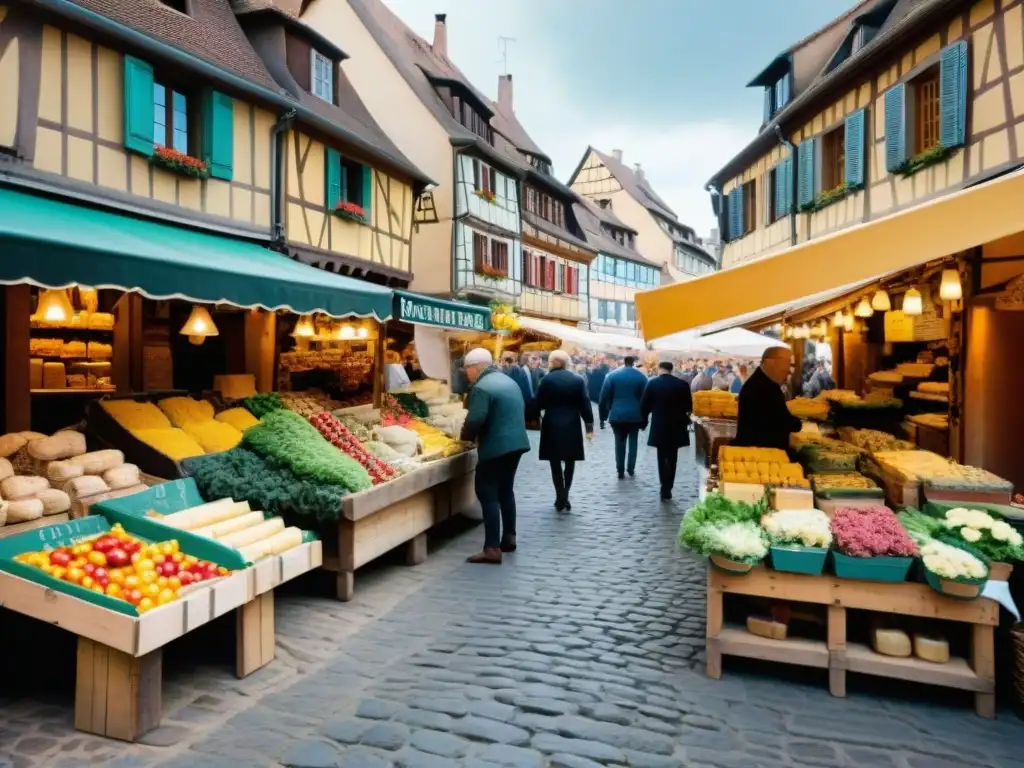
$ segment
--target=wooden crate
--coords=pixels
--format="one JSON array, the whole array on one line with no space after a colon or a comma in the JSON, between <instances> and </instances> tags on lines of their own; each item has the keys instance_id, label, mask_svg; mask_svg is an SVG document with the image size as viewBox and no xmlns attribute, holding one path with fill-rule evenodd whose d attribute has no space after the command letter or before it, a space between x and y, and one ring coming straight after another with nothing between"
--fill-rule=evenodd
<instances>
[{"instance_id":1,"label":"wooden crate","mask_svg":"<svg viewBox=\"0 0 1024 768\"><path fill-rule=\"evenodd\" d=\"M0 538L9 537L27 531L41 528L56 524L68 522L69 518L69 513L59 513L20 523L16 523L0 526Z\"/></svg>"},{"instance_id":2,"label":"wooden crate","mask_svg":"<svg viewBox=\"0 0 1024 768\"><path fill-rule=\"evenodd\" d=\"M889 584L843 579L830 575L812 576L772 571L760 564L745 575L734 575L709 567L707 575L707 676L720 679L723 655L734 655L828 669L830 692L836 697L846 696L846 672L851 671L974 691L976 714L990 718L995 716L995 678L994 629L999 619L998 603L985 598L965 602L942 595L925 585L908 582ZM846 611L851 609L968 623L972 626L971 659L953 659L942 666L914 658L905 659L882 656L865 647L847 642ZM774 640L751 635L742 628L723 626L723 598L726 593L783 601L810 603L828 606L827 640Z\"/></svg>"}]
</instances>

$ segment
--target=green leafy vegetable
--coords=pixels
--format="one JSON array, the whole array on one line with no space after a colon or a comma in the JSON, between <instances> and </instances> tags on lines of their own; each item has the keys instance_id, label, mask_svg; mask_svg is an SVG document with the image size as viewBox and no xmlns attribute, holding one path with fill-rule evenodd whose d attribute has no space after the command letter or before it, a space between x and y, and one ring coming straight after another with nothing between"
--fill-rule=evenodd
<instances>
[{"instance_id":1,"label":"green leafy vegetable","mask_svg":"<svg viewBox=\"0 0 1024 768\"><path fill-rule=\"evenodd\" d=\"M680 527L679 540L682 547L702 555L719 554L741 562L753 563L759 561L767 554L768 540L760 525L760 519L767 509L767 496L756 504L732 501L719 494L709 494L704 500L686 513Z\"/></svg>"}]
</instances>

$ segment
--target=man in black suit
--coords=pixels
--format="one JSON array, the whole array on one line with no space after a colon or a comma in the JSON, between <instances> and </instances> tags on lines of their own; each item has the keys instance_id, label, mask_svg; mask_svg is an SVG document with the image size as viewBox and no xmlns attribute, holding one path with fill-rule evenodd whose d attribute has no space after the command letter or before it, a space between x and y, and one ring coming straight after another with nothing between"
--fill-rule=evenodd
<instances>
[{"instance_id":1,"label":"man in black suit","mask_svg":"<svg viewBox=\"0 0 1024 768\"><path fill-rule=\"evenodd\" d=\"M743 385L738 398L738 415L737 434L732 444L738 446L778 448L784 451L788 449L790 433L801 431L801 421L789 413L782 387L789 377L792 360L792 354L788 347L771 347L764 352L760 365Z\"/></svg>"},{"instance_id":2,"label":"man in black suit","mask_svg":"<svg viewBox=\"0 0 1024 768\"><path fill-rule=\"evenodd\" d=\"M672 362L661 362L659 366L659 375L648 381L643 395L641 407L645 424L650 418L650 429L648 433L648 445L656 447L659 478L661 489L661 500L666 501L671 500L677 467L678 449L689 445L689 418L692 411L692 399L689 385L684 381L672 375L673 366Z\"/></svg>"}]
</instances>

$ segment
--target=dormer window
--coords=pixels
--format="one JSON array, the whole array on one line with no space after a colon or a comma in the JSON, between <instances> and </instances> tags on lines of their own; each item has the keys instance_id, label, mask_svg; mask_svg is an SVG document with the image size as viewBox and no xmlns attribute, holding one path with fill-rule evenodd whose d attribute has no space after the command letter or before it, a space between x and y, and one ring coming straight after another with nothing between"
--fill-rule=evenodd
<instances>
[{"instance_id":1,"label":"dormer window","mask_svg":"<svg viewBox=\"0 0 1024 768\"><path fill-rule=\"evenodd\" d=\"M487 118L468 101L453 94L452 99L452 114L460 124L482 138L490 144L493 144L493 136L492 129Z\"/></svg>"},{"instance_id":2,"label":"dormer window","mask_svg":"<svg viewBox=\"0 0 1024 768\"><path fill-rule=\"evenodd\" d=\"M529 161L531 166L542 174L551 176L551 166L549 162L542 158L536 155L529 155Z\"/></svg>"},{"instance_id":3,"label":"dormer window","mask_svg":"<svg viewBox=\"0 0 1024 768\"><path fill-rule=\"evenodd\" d=\"M868 25L859 25L854 34L851 46L851 55L855 54L870 42L878 32L878 28Z\"/></svg>"},{"instance_id":4,"label":"dormer window","mask_svg":"<svg viewBox=\"0 0 1024 768\"><path fill-rule=\"evenodd\" d=\"M766 120L769 119L787 104L790 99L790 80L788 72L766 88L765 94L766 104Z\"/></svg>"},{"instance_id":5,"label":"dormer window","mask_svg":"<svg viewBox=\"0 0 1024 768\"><path fill-rule=\"evenodd\" d=\"M185 15L190 15L190 0L160 0L161 4L169 8Z\"/></svg>"},{"instance_id":6,"label":"dormer window","mask_svg":"<svg viewBox=\"0 0 1024 768\"><path fill-rule=\"evenodd\" d=\"M329 103L334 103L334 90L333 77L334 61L312 48L311 53L311 90L314 95Z\"/></svg>"}]
</instances>

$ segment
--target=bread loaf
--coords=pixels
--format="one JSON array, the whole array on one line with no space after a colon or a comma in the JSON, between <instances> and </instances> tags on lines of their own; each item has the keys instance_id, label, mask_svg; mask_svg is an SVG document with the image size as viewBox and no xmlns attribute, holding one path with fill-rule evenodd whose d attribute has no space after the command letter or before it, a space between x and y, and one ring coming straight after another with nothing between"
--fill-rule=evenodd
<instances>
[{"instance_id":1,"label":"bread loaf","mask_svg":"<svg viewBox=\"0 0 1024 768\"><path fill-rule=\"evenodd\" d=\"M10 461L5 458L0 458L0 481L6 480L6 479L15 475L14 469Z\"/></svg>"},{"instance_id":2,"label":"bread loaf","mask_svg":"<svg viewBox=\"0 0 1024 768\"><path fill-rule=\"evenodd\" d=\"M44 506L43 502L36 498L30 498L7 502L7 517L6 524L14 524L38 519L43 516Z\"/></svg>"},{"instance_id":3,"label":"bread loaf","mask_svg":"<svg viewBox=\"0 0 1024 768\"><path fill-rule=\"evenodd\" d=\"M49 482L45 477L27 476L11 476L0 482L0 493L6 500L17 500L35 497L39 492L50 488Z\"/></svg>"},{"instance_id":4,"label":"bread loaf","mask_svg":"<svg viewBox=\"0 0 1024 768\"><path fill-rule=\"evenodd\" d=\"M56 433L52 436L33 441L28 444L27 450L32 457L39 460L48 461L67 459L86 452L86 436L78 431L66 430Z\"/></svg>"},{"instance_id":5,"label":"bread loaf","mask_svg":"<svg viewBox=\"0 0 1024 768\"><path fill-rule=\"evenodd\" d=\"M126 463L108 470L102 473L102 478L111 489L118 489L132 486L140 484L139 468L135 465Z\"/></svg>"},{"instance_id":6,"label":"bread loaf","mask_svg":"<svg viewBox=\"0 0 1024 768\"><path fill-rule=\"evenodd\" d=\"M36 497L43 505L43 516L59 514L66 512L70 509L71 503L69 495L65 492L57 489L50 488L39 492Z\"/></svg>"},{"instance_id":7,"label":"bread loaf","mask_svg":"<svg viewBox=\"0 0 1024 768\"><path fill-rule=\"evenodd\" d=\"M101 477L94 475L85 475L69 480L64 486L64 490L69 496L72 501L82 497L89 496L110 490Z\"/></svg>"},{"instance_id":8,"label":"bread loaf","mask_svg":"<svg viewBox=\"0 0 1024 768\"><path fill-rule=\"evenodd\" d=\"M107 471L124 464L124 455L120 450L112 449L106 449L73 456L69 462L82 467L87 475L100 475Z\"/></svg>"},{"instance_id":9,"label":"bread loaf","mask_svg":"<svg viewBox=\"0 0 1024 768\"><path fill-rule=\"evenodd\" d=\"M7 458L22 448L27 442L23 436L19 433L9 433L0 436L0 457Z\"/></svg>"},{"instance_id":10,"label":"bread loaf","mask_svg":"<svg viewBox=\"0 0 1024 768\"><path fill-rule=\"evenodd\" d=\"M62 487L67 481L84 474L84 469L80 466L72 463L66 460L50 461L47 467L47 476L51 483L56 487Z\"/></svg>"}]
</instances>

